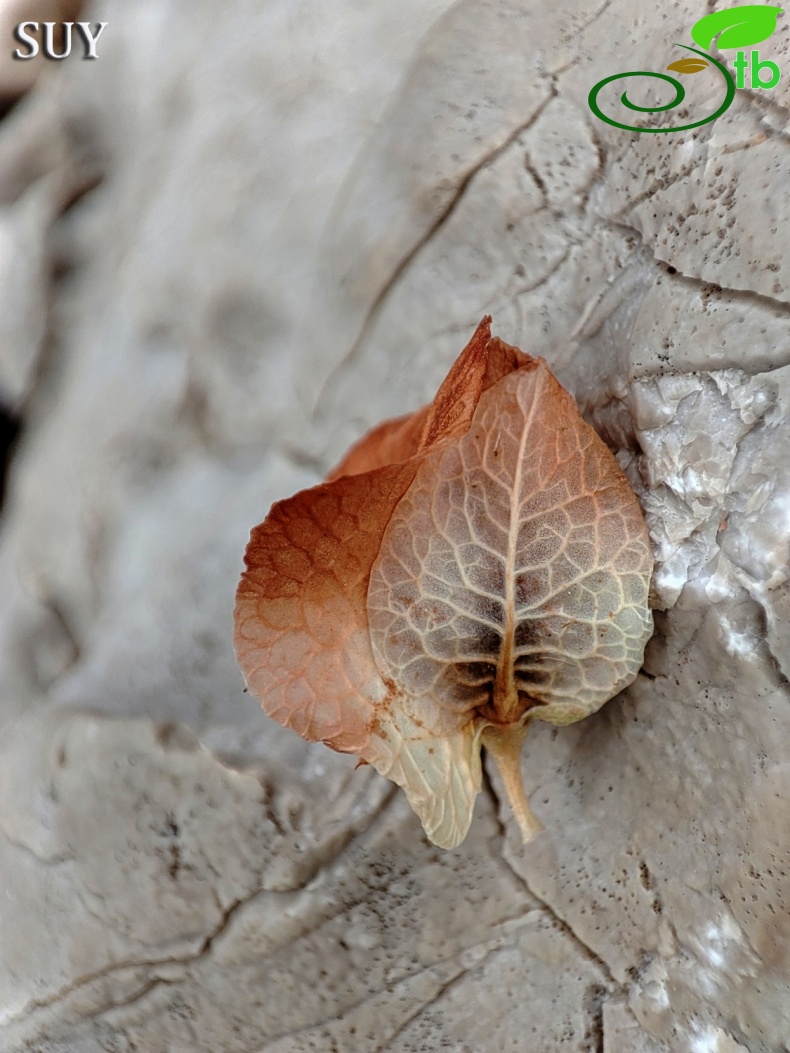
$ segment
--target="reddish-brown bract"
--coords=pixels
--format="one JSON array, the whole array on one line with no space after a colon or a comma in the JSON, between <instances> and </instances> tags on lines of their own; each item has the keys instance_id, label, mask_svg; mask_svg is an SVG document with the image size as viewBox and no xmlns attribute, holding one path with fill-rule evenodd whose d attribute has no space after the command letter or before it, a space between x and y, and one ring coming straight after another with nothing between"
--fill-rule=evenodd
<instances>
[{"instance_id":1,"label":"reddish-brown bract","mask_svg":"<svg viewBox=\"0 0 790 1053\"><path fill-rule=\"evenodd\" d=\"M464 838L480 783L480 746L486 745L501 768L514 810L526 839L540 829L527 804L518 771L518 753L530 718L565 724L592 712L635 677L652 624L646 601L652 560L642 512L617 463L544 364L490 336L490 319L486 317L451 370L432 403L409 416L380 425L357 444L323 484L275 505L264 522L253 530L237 595L234 646L248 685L268 714L308 739L360 757L404 787L430 838L448 848Z\"/></svg>"}]
</instances>

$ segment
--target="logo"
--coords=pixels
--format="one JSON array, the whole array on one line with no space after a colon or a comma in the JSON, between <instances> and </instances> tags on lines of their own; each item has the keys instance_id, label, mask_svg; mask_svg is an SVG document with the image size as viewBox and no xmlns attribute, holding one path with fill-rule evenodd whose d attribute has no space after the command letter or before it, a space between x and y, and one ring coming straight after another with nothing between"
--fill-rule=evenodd
<instances>
[{"instance_id":1,"label":"logo","mask_svg":"<svg viewBox=\"0 0 790 1053\"><path fill-rule=\"evenodd\" d=\"M690 54L669 64L666 69L685 76L712 70L721 76L725 97L715 112L699 120L673 127L641 127L613 119L604 113L598 103L599 92L611 83L628 77L649 77L666 82L674 88L674 98L668 102L652 106L642 106L631 101L624 91L619 100L627 109L646 114L658 114L681 106L687 93L680 81L668 74L649 71L635 71L613 74L594 85L588 96L588 104L596 117L614 127L628 131L651 134L687 131L715 120L729 108L735 96L736 88L771 89L778 84L781 74L776 62L761 59L757 50L751 49L748 58L744 49L766 40L774 33L777 17L784 9L765 5L745 5L714 12L703 17L692 26L691 35L698 48L682 44L674 44ZM720 50L738 50L733 61L734 77L724 64L708 52L716 38L716 47Z\"/></svg>"}]
</instances>

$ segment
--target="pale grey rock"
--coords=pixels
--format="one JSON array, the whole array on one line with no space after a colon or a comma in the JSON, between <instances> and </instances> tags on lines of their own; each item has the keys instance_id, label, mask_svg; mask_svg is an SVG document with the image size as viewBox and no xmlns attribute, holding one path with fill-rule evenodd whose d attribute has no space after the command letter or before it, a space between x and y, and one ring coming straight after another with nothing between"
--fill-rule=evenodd
<instances>
[{"instance_id":1,"label":"pale grey rock","mask_svg":"<svg viewBox=\"0 0 790 1053\"><path fill-rule=\"evenodd\" d=\"M706 6L687 0L663 11L623 2L532 6L501 0L384 4L239 4L219 19L212 4L105 4L90 15L108 21L101 59L46 78L0 131L0 235L11 285L0 293L0 397L25 413L0 540L0 1046L14 1053L251 1051L586 1050L609 1053L779 1053L790 1048L790 839L790 598L787 243L790 214L787 75L772 95L743 91L725 116L687 136L627 135L592 118L586 103L591 85L614 70L665 66ZM635 685L593 717L566 729L537 726L527 739L522 770L545 833L524 848L492 775L466 843L448 855L427 844L401 793L353 760L303 742L266 719L243 690L230 647L231 608L246 535L273 501L315 481L366 427L424 402L485 312L501 337L546 358L615 451L644 504L656 552L656 632ZM760 52L786 67L788 30L781 26Z\"/></svg>"},{"instance_id":2,"label":"pale grey rock","mask_svg":"<svg viewBox=\"0 0 790 1053\"><path fill-rule=\"evenodd\" d=\"M18 412L25 396L30 389L35 368L41 352L47 326L46 269L45 236L55 214L52 182L44 177L12 208L0 207L0 317L2 321L0 332L0 406L6 411Z\"/></svg>"}]
</instances>

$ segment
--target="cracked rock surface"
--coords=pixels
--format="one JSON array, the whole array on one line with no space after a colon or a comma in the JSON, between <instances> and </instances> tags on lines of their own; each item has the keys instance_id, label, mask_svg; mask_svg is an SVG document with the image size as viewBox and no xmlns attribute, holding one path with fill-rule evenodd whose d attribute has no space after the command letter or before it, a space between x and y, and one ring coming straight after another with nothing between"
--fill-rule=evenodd
<instances>
[{"instance_id":1,"label":"cracked rock surface","mask_svg":"<svg viewBox=\"0 0 790 1053\"><path fill-rule=\"evenodd\" d=\"M661 69L707 6L685 0L659 10L616 0L535 5L505 0L236 4L221 16L208 0L158 6L105 2L88 16L108 23L98 61L48 70L0 126L0 408L20 421L0 530L0 1048L11 1053L205 1053L592 1051L596 1053L781 1053L790 1049L790 435L790 107L790 21L759 49L786 71L774 92L742 90L719 120L679 136L629 135L594 119L586 103L590 86L616 69ZM485 312L502 338L545 357L621 461L645 507L657 558L653 592L657 629L636 682L594 716L568 728L535 727L524 750L526 785L546 832L524 848L491 771L467 841L451 854L428 845L402 794L372 771L275 726L243 691L230 646L230 615L246 537L274 501L316 481L368 426L425 402Z\"/></svg>"}]
</instances>

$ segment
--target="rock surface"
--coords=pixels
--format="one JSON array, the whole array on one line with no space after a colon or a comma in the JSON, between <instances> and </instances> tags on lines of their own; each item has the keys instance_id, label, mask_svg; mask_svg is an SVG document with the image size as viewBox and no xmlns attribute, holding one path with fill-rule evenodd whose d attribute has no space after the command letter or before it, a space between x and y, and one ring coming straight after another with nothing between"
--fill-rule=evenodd
<instances>
[{"instance_id":1,"label":"rock surface","mask_svg":"<svg viewBox=\"0 0 790 1053\"><path fill-rule=\"evenodd\" d=\"M88 16L108 22L98 60L48 72L0 127L0 403L22 419L0 533L0 1045L10 1053L408 1051L776 1052L790 1049L790 582L790 255L789 73L772 92L740 90L727 114L689 134L633 136L594 119L586 103L590 86L615 70L663 68L706 6L686 0L661 11L620 1L539 6L501 0L236 4L231 10L183 0L169 5L97 5ZM484 312L502 338L546 358L619 457L646 509L658 560L654 584L657 630L636 683L595 716L569 728L536 727L524 751L528 789L546 832L524 849L491 777L466 843L452 854L429 847L403 796L369 770L278 728L244 695L230 646L230 616L246 535L273 501L317 480L366 426L425 402ZM759 48L788 70L788 25Z\"/></svg>"}]
</instances>

